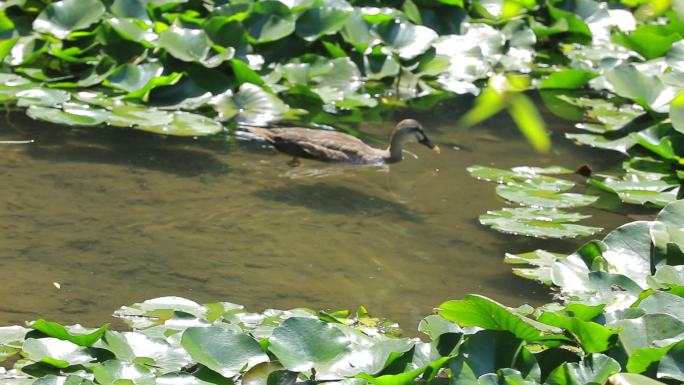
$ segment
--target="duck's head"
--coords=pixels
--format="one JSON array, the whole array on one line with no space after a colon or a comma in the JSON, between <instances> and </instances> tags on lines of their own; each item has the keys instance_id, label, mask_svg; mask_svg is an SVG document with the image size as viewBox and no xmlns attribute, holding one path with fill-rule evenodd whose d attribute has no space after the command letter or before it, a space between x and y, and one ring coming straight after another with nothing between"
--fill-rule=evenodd
<instances>
[{"instance_id":1,"label":"duck's head","mask_svg":"<svg viewBox=\"0 0 684 385\"><path fill-rule=\"evenodd\" d=\"M440 153L440 147L431 142L425 133L422 125L417 121L413 119L404 119L397 124L393 133L394 139L398 139L400 143L415 141L427 147L437 153Z\"/></svg>"}]
</instances>

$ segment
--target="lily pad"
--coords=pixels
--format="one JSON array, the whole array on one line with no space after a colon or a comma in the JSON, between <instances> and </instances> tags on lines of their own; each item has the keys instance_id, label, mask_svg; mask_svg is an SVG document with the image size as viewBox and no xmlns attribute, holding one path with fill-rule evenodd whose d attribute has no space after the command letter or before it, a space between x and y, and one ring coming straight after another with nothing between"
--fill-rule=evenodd
<instances>
[{"instance_id":1,"label":"lily pad","mask_svg":"<svg viewBox=\"0 0 684 385\"><path fill-rule=\"evenodd\" d=\"M595 202L599 196L592 196L574 193L560 193L549 191L541 190L535 187L517 183L515 184L499 185L496 189L497 194L506 200L528 206L541 208L545 207L550 208L567 208L587 206Z\"/></svg>"},{"instance_id":2,"label":"lily pad","mask_svg":"<svg viewBox=\"0 0 684 385\"><path fill-rule=\"evenodd\" d=\"M132 384L130 385L155 385L155 381L156 377L151 370L140 364L124 362L116 360L109 360L93 367L92 371L98 384L105 385Z\"/></svg>"},{"instance_id":3,"label":"lily pad","mask_svg":"<svg viewBox=\"0 0 684 385\"><path fill-rule=\"evenodd\" d=\"M298 17L296 25L296 34L306 40L311 41L315 40L322 36L334 33L340 30L345 24L348 18L352 15L354 8L345 0L322 0L317 6L307 9Z\"/></svg>"},{"instance_id":4,"label":"lily pad","mask_svg":"<svg viewBox=\"0 0 684 385\"><path fill-rule=\"evenodd\" d=\"M214 120L198 114L187 112L176 112L172 113L172 120L166 124L157 124L160 122L155 122L155 124L143 124L135 126L136 129L159 134L178 136L204 136L216 134L223 131L224 127L221 123Z\"/></svg>"},{"instance_id":5,"label":"lily pad","mask_svg":"<svg viewBox=\"0 0 684 385\"><path fill-rule=\"evenodd\" d=\"M60 124L70 126L93 126L101 124L107 120L109 115L108 111L101 109L92 108L86 105L72 103L68 103L63 106L63 109L35 106L29 107L26 112L28 116L34 119L47 121L51 123Z\"/></svg>"},{"instance_id":6,"label":"lily pad","mask_svg":"<svg viewBox=\"0 0 684 385\"><path fill-rule=\"evenodd\" d=\"M201 29L189 29L172 26L160 34L159 39L159 46L165 49L173 56L183 61L190 62L199 62L209 68L216 67L225 61L233 58L234 50L232 47L222 48L222 52L215 53L212 47L212 43L205 31Z\"/></svg>"},{"instance_id":7,"label":"lily pad","mask_svg":"<svg viewBox=\"0 0 684 385\"><path fill-rule=\"evenodd\" d=\"M261 125L280 119L288 109L288 106L277 97L267 92L259 86L249 83L245 83L240 86L239 91L233 96L231 92L225 93L212 98L209 102L219 114L219 118L223 120L227 120L234 118L239 122L250 124Z\"/></svg>"},{"instance_id":8,"label":"lily pad","mask_svg":"<svg viewBox=\"0 0 684 385\"><path fill-rule=\"evenodd\" d=\"M276 356L284 367L290 370L299 372L311 369L318 365L326 363L334 359L348 350L349 342L343 333L331 325L313 318L293 317L288 319L275 329L270 340L269 350Z\"/></svg>"},{"instance_id":9,"label":"lily pad","mask_svg":"<svg viewBox=\"0 0 684 385\"><path fill-rule=\"evenodd\" d=\"M558 178L542 175L546 173L555 174L562 170L565 173L564 169L549 169L551 170L529 168L508 170L476 165L466 168L472 177L484 180L507 184L512 183L524 184L543 191L558 192L567 190L571 188L575 185L573 182Z\"/></svg>"},{"instance_id":10,"label":"lily pad","mask_svg":"<svg viewBox=\"0 0 684 385\"><path fill-rule=\"evenodd\" d=\"M34 31L50 34L59 39L66 39L72 32L86 28L99 21L105 12L105 8L100 0L64 0L48 4L38 16L33 23Z\"/></svg>"},{"instance_id":11,"label":"lily pad","mask_svg":"<svg viewBox=\"0 0 684 385\"><path fill-rule=\"evenodd\" d=\"M398 20L386 20L375 25L373 30L388 47L397 53L400 58L406 60L412 59L425 52L430 48L437 38L437 33L431 29L427 27L416 25L404 21Z\"/></svg>"},{"instance_id":12,"label":"lily pad","mask_svg":"<svg viewBox=\"0 0 684 385\"><path fill-rule=\"evenodd\" d=\"M91 355L87 349L68 341L50 337L41 339L29 338L24 341L22 349L27 355L29 359L38 362L43 362L59 368L65 368L72 365L83 364L93 361L95 357Z\"/></svg>"},{"instance_id":13,"label":"lily pad","mask_svg":"<svg viewBox=\"0 0 684 385\"><path fill-rule=\"evenodd\" d=\"M189 353L193 360L202 364L228 378L248 369L262 362L267 362L269 358L255 339L249 336L219 325L208 327L195 327L186 329L182 338L182 346Z\"/></svg>"},{"instance_id":14,"label":"lily pad","mask_svg":"<svg viewBox=\"0 0 684 385\"><path fill-rule=\"evenodd\" d=\"M569 213L554 209L512 208L504 208L498 211L489 211L485 214L479 217L480 223L487 225L498 231L511 234L545 238L573 238L592 235L601 230L601 228L579 225L570 222L576 222L589 216L575 213Z\"/></svg>"},{"instance_id":15,"label":"lily pad","mask_svg":"<svg viewBox=\"0 0 684 385\"><path fill-rule=\"evenodd\" d=\"M254 43L264 43L274 41L285 37L291 34L295 31L295 20L294 16L288 7L280 1L270 0L254 2L248 17L242 22L249 36Z\"/></svg>"}]
</instances>

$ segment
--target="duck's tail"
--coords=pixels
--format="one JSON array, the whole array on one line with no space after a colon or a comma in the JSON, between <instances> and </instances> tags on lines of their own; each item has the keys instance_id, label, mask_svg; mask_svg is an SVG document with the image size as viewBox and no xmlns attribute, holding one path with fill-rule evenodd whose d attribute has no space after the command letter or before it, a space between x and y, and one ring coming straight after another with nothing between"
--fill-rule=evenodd
<instances>
[{"instance_id":1,"label":"duck's tail","mask_svg":"<svg viewBox=\"0 0 684 385\"><path fill-rule=\"evenodd\" d=\"M270 129L260 127L246 126L241 127L246 131L250 133L260 137L268 141L272 141L273 139L273 134Z\"/></svg>"}]
</instances>

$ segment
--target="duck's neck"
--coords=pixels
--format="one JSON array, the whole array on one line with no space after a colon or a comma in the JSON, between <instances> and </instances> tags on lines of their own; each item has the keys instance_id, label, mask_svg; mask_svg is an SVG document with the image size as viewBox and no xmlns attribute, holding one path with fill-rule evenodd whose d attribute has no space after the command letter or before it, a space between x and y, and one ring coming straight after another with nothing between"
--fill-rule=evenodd
<instances>
[{"instance_id":1,"label":"duck's neck","mask_svg":"<svg viewBox=\"0 0 684 385\"><path fill-rule=\"evenodd\" d=\"M402 135L398 135L397 132L394 132L390 140L390 144L387 150L388 155L387 162L397 162L403 160L402 146L403 148L403 140Z\"/></svg>"}]
</instances>

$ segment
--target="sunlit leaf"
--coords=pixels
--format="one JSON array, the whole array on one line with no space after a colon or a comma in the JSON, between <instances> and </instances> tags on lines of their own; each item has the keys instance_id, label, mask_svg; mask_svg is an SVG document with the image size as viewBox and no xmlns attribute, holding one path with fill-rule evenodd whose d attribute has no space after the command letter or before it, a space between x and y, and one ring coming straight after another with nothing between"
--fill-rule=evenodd
<instances>
[{"instance_id":1,"label":"sunlit leaf","mask_svg":"<svg viewBox=\"0 0 684 385\"><path fill-rule=\"evenodd\" d=\"M40 13L33 23L33 27L36 31L53 35L59 39L64 39L71 33L77 30L83 29L100 20L106 9L100 0L63 0L57 2L51 3Z\"/></svg>"},{"instance_id":2,"label":"sunlit leaf","mask_svg":"<svg viewBox=\"0 0 684 385\"><path fill-rule=\"evenodd\" d=\"M536 237L567 238L573 238L581 236L589 236L601 230L600 228L574 224L572 223L588 217L584 215L573 213L568 213L555 209L512 208L504 208L498 211L489 211L485 214L479 217L480 223L490 226L494 229L506 233Z\"/></svg>"}]
</instances>

